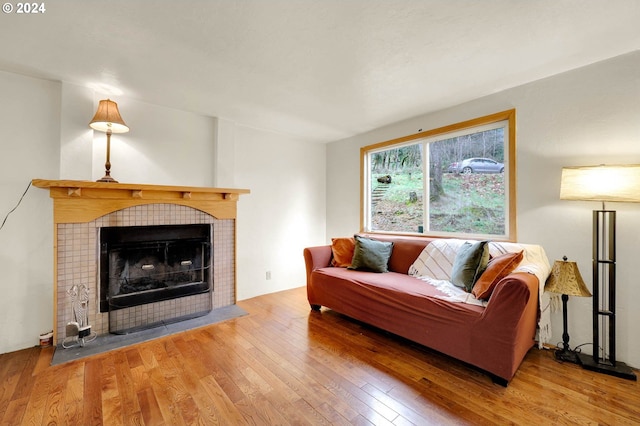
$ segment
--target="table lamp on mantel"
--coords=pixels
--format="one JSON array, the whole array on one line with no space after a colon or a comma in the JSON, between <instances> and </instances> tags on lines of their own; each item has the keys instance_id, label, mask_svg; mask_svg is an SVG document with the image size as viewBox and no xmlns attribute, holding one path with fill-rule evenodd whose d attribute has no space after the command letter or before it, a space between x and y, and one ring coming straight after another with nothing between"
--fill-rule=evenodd
<instances>
[{"instance_id":1,"label":"table lamp on mantel","mask_svg":"<svg viewBox=\"0 0 640 426\"><path fill-rule=\"evenodd\" d=\"M545 291L561 294L563 306L563 348L555 350L555 356L558 360L578 363L576 351L571 349L569 345L569 341L567 311L568 296L592 297L585 284L580 273L576 262L568 262L565 255L562 261L555 261L550 275L545 285Z\"/></svg>"},{"instance_id":2,"label":"table lamp on mantel","mask_svg":"<svg viewBox=\"0 0 640 426\"><path fill-rule=\"evenodd\" d=\"M124 122L118 110L117 103L109 99L99 101L99 105L97 111L89 125L92 129L104 132L107 134L107 141L105 171L105 176L97 181L100 182L110 182L117 183L117 181L110 176L110 170L111 166L110 159L110 139L112 133L125 133L129 131L129 127Z\"/></svg>"}]
</instances>

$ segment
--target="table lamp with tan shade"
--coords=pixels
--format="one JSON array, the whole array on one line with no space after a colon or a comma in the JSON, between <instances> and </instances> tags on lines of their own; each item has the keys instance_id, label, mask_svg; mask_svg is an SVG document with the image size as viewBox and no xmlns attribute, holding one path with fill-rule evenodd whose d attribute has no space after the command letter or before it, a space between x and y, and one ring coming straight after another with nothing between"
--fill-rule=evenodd
<instances>
[{"instance_id":1,"label":"table lamp with tan shade","mask_svg":"<svg viewBox=\"0 0 640 426\"><path fill-rule=\"evenodd\" d=\"M545 291L561 294L563 309L563 348L555 350L555 356L558 360L578 363L576 351L571 349L569 345L568 323L567 312L568 296L592 297L585 284L577 266L576 262L568 262L566 255L562 261L555 261L548 279L545 285Z\"/></svg>"},{"instance_id":2,"label":"table lamp with tan shade","mask_svg":"<svg viewBox=\"0 0 640 426\"><path fill-rule=\"evenodd\" d=\"M109 99L99 101L99 107L89 125L92 129L104 132L106 132L107 136L106 161L105 164L105 176L97 181L100 182L108 182L117 183L117 181L111 177L110 172L111 167L110 156L110 141L112 133L125 133L129 131L129 127L124 122L119 112L117 103Z\"/></svg>"}]
</instances>

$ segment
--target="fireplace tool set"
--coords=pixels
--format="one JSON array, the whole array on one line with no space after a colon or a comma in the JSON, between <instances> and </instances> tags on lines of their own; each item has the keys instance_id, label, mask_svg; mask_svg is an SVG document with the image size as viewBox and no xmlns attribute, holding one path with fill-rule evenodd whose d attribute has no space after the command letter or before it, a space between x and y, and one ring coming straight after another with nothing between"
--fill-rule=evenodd
<instances>
[{"instance_id":1,"label":"fireplace tool set","mask_svg":"<svg viewBox=\"0 0 640 426\"><path fill-rule=\"evenodd\" d=\"M66 335L62 343L63 348L70 348L78 346L82 347L96 338L97 334L91 332L91 327L88 322L89 288L83 284L81 286L73 285L67 292L71 300L71 304L73 317L73 321L70 321L66 326Z\"/></svg>"}]
</instances>

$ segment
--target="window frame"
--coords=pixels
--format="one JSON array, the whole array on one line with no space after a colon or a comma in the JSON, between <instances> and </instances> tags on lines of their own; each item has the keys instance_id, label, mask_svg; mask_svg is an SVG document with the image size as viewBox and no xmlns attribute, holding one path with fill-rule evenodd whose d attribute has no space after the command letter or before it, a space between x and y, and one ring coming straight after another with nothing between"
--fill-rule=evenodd
<instances>
[{"instance_id":1,"label":"window frame","mask_svg":"<svg viewBox=\"0 0 640 426\"><path fill-rule=\"evenodd\" d=\"M422 139L445 139L448 135L505 121L507 122L506 129L508 133L508 140L505 144L505 172L506 197L505 208L505 235L490 235L491 239L497 241L517 241L516 186L516 109L512 109L500 112L424 131L379 143L360 147L360 232L370 234L403 235L431 237L467 238L474 239L486 236L475 234L443 232L438 232L426 230L422 233L373 230L367 229L370 213L370 171L369 162L370 154L383 150L397 148L415 143ZM429 211L425 207L425 213Z\"/></svg>"}]
</instances>

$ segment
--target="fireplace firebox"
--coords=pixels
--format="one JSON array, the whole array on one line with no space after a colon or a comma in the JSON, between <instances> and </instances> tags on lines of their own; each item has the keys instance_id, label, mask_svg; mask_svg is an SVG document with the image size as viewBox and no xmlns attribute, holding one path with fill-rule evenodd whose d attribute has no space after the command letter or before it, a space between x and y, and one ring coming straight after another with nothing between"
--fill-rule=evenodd
<instances>
[{"instance_id":1,"label":"fireplace firebox","mask_svg":"<svg viewBox=\"0 0 640 426\"><path fill-rule=\"evenodd\" d=\"M211 265L211 239L212 230L209 224L130 226L102 227L99 232L100 244L100 312L106 312L209 292L213 289Z\"/></svg>"}]
</instances>

